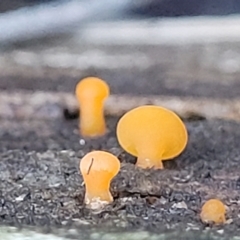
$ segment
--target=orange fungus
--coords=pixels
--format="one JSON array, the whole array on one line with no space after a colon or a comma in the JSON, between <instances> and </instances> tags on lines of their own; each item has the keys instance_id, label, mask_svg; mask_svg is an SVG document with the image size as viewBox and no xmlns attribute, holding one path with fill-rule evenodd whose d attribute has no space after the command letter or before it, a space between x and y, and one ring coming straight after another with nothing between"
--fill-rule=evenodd
<instances>
[{"instance_id":1,"label":"orange fungus","mask_svg":"<svg viewBox=\"0 0 240 240\"><path fill-rule=\"evenodd\" d=\"M109 87L106 82L98 78L94 77L89 77L82 80L77 84L75 89L76 95L80 108L80 121L79 125L80 131L83 136L91 137L95 137L100 136L105 134L106 130L104 114L104 103L106 99L109 95Z\"/></svg>"},{"instance_id":2,"label":"orange fungus","mask_svg":"<svg viewBox=\"0 0 240 240\"><path fill-rule=\"evenodd\" d=\"M103 151L92 151L84 156L80 162L80 169L85 185L86 190L85 195L85 203L89 208L93 209L97 209L113 201L113 198L110 192L110 184L112 180L118 173L120 169L120 163L117 157L116 157L110 153Z\"/></svg>"},{"instance_id":3,"label":"orange fungus","mask_svg":"<svg viewBox=\"0 0 240 240\"><path fill-rule=\"evenodd\" d=\"M220 200L216 199L210 199L212 200L208 200L202 207L201 213L200 215L202 222L208 223L212 223L210 222L217 224L225 223L225 216L226 210L225 206Z\"/></svg>"},{"instance_id":4,"label":"orange fungus","mask_svg":"<svg viewBox=\"0 0 240 240\"><path fill-rule=\"evenodd\" d=\"M136 165L143 168L151 168L162 169L163 167L162 161L165 160L171 159L180 154L186 146L188 138L186 127L178 116L171 111L162 107L151 105L138 107L126 113L119 121L117 127L117 136L119 143L125 151L137 157L137 161Z\"/></svg>"}]
</instances>

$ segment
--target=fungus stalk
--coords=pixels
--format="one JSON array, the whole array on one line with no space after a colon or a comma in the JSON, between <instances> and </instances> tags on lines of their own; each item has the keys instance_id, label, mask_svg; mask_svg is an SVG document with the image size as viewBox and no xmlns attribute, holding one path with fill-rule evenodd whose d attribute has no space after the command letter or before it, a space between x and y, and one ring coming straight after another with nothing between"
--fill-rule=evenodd
<instances>
[{"instance_id":1,"label":"fungus stalk","mask_svg":"<svg viewBox=\"0 0 240 240\"><path fill-rule=\"evenodd\" d=\"M85 201L86 204L91 206L92 205L101 203L102 204L109 203L113 201L113 198L109 190L110 188L111 173L107 171L103 171L99 172L100 171L96 171L88 174L85 178L85 184L86 188ZM93 181L93 176L97 176L97 181ZM104 179L101 182L100 179Z\"/></svg>"},{"instance_id":2,"label":"fungus stalk","mask_svg":"<svg viewBox=\"0 0 240 240\"><path fill-rule=\"evenodd\" d=\"M138 155L136 166L143 168L149 168L162 169L164 168L163 165L162 161L158 159L148 158L143 157L139 156Z\"/></svg>"},{"instance_id":3,"label":"fungus stalk","mask_svg":"<svg viewBox=\"0 0 240 240\"><path fill-rule=\"evenodd\" d=\"M92 100L86 101L85 100L84 105L80 106L80 117L79 128L81 129L81 133L83 136L87 136L102 135L106 132L105 120L104 115L104 102L99 99L94 99L91 101Z\"/></svg>"},{"instance_id":4,"label":"fungus stalk","mask_svg":"<svg viewBox=\"0 0 240 240\"><path fill-rule=\"evenodd\" d=\"M136 166L143 168L148 168L163 169L164 167L163 168L162 158L160 157L159 156L163 155L156 152L156 149L152 149L152 151L149 150L151 150L151 146L138 147L140 146L138 144L137 151L138 155L137 159Z\"/></svg>"}]
</instances>

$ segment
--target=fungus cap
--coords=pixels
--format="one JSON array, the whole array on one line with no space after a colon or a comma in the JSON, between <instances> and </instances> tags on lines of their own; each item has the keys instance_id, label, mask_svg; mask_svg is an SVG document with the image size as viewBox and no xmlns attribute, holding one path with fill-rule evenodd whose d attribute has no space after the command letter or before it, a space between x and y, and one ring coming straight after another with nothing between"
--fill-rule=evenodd
<instances>
[{"instance_id":1,"label":"fungus cap","mask_svg":"<svg viewBox=\"0 0 240 240\"><path fill-rule=\"evenodd\" d=\"M143 157L150 161L151 159L160 161L159 164L161 169L161 161L173 158L180 154L186 146L188 138L186 127L178 116L174 112L162 107L151 105L138 107L126 113L119 121L117 127L117 135L119 143L125 151L135 156Z\"/></svg>"},{"instance_id":2,"label":"fungus cap","mask_svg":"<svg viewBox=\"0 0 240 240\"><path fill-rule=\"evenodd\" d=\"M90 172L94 172L105 171L109 172L109 175L113 177L117 174L120 168L120 163L117 157L110 153L105 151L101 151L100 150L96 151L93 151L88 153L84 156L80 162L80 169L83 175L88 175L89 177Z\"/></svg>"},{"instance_id":3,"label":"fungus cap","mask_svg":"<svg viewBox=\"0 0 240 240\"><path fill-rule=\"evenodd\" d=\"M76 91L76 95L79 100L82 99L92 97L97 98L104 99L109 96L109 87L106 82L96 77L89 77L82 79L76 86L75 93Z\"/></svg>"},{"instance_id":4,"label":"fungus cap","mask_svg":"<svg viewBox=\"0 0 240 240\"><path fill-rule=\"evenodd\" d=\"M200 216L202 221L208 223L212 222L216 224L218 224L225 223L226 219L225 218L226 209L225 206L220 200L216 199L209 199L202 207L202 208Z\"/></svg>"},{"instance_id":5,"label":"fungus cap","mask_svg":"<svg viewBox=\"0 0 240 240\"><path fill-rule=\"evenodd\" d=\"M110 192L110 184L112 179L116 176L120 169L120 163L117 157L110 153L103 151L92 151L84 156L80 162L80 170L82 174L85 183L86 189L85 198L85 202L90 208L94 209L98 209L107 204L113 201L112 196Z\"/></svg>"}]
</instances>

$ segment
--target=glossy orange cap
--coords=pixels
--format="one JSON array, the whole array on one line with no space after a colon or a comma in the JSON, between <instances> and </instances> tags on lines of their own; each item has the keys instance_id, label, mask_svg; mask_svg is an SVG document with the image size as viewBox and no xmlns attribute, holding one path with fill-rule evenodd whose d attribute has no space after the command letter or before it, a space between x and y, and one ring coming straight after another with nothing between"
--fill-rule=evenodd
<instances>
[{"instance_id":1,"label":"glossy orange cap","mask_svg":"<svg viewBox=\"0 0 240 240\"><path fill-rule=\"evenodd\" d=\"M182 152L186 146L188 138L186 127L177 115L168 109L162 107L151 105L138 107L126 113L119 121L117 127L117 136L119 143L124 150L133 155L138 157L136 165L143 168L153 168L160 169L164 167L161 161L174 158Z\"/></svg>"}]
</instances>

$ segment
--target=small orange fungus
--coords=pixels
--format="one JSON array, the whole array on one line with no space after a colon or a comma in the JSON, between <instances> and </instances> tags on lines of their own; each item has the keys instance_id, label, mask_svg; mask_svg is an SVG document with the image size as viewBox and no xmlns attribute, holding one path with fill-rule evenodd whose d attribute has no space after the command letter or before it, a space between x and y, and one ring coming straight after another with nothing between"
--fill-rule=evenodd
<instances>
[{"instance_id":1,"label":"small orange fungus","mask_svg":"<svg viewBox=\"0 0 240 240\"><path fill-rule=\"evenodd\" d=\"M149 168L162 169L163 167L162 161L164 160L171 159L180 154L184 149L187 143L188 136L185 126L179 117L171 111L162 107L151 105L138 107L126 113L119 121L117 127L117 136L119 143L126 152L138 157L136 165L143 168Z\"/></svg>"},{"instance_id":2,"label":"small orange fungus","mask_svg":"<svg viewBox=\"0 0 240 240\"><path fill-rule=\"evenodd\" d=\"M201 213L200 215L202 222L209 223L214 222L212 223L219 224L225 223L226 219L225 218L226 209L225 206L220 200L216 199L210 199L212 200L208 200L202 207Z\"/></svg>"},{"instance_id":3,"label":"small orange fungus","mask_svg":"<svg viewBox=\"0 0 240 240\"><path fill-rule=\"evenodd\" d=\"M94 77L89 77L81 80L77 85L75 91L77 99L79 103L80 109L80 120L79 125L80 131L83 136L91 137L95 137L100 136L105 134L106 130L104 114L104 104L105 100L109 95L109 87L106 82L98 78Z\"/></svg>"},{"instance_id":4,"label":"small orange fungus","mask_svg":"<svg viewBox=\"0 0 240 240\"><path fill-rule=\"evenodd\" d=\"M88 207L92 209L98 209L102 207L107 204L111 203L114 200L110 192L110 184L112 180L118 173L120 169L120 162L117 157L116 157L110 153L103 151L92 151L84 156L80 162L80 170L82 174L86 189L85 198L85 202Z\"/></svg>"}]
</instances>

